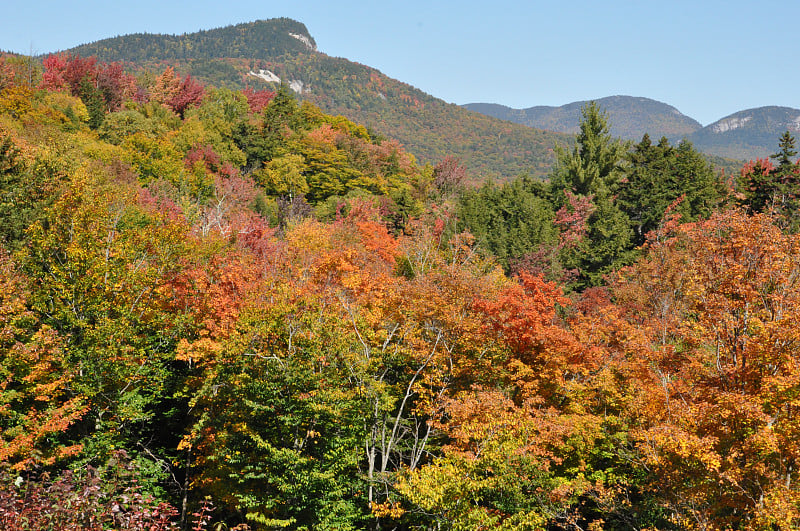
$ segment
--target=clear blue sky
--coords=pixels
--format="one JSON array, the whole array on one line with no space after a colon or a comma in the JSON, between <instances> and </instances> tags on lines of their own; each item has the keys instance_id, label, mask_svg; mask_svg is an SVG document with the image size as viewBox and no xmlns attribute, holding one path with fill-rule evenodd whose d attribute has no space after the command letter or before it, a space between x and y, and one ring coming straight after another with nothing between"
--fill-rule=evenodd
<instances>
[{"instance_id":1,"label":"clear blue sky","mask_svg":"<svg viewBox=\"0 0 800 531\"><path fill-rule=\"evenodd\" d=\"M4 5L0 19L0 49L26 53L45 53L112 36L137 32L178 34L243 22L285 16L304 22L323 53L358 61L452 103L491 102L518 108L540 105L556 105L620 94L647 97L666 102L705 125L736 111L767 105L800 107L800 70L798 66L800 1L686 1L610 0L560 2L556 1L429 1L261 0L228 2L199 0L191 2L136 0L127 2L18 0Z\"/></svg>"}]
</instances>

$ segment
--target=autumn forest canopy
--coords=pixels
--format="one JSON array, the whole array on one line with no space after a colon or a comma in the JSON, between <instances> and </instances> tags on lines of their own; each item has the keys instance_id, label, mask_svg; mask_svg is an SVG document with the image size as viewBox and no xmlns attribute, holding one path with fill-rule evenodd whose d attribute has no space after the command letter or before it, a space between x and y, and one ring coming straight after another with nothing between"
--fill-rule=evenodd
<instances>
[{"instance_id":1,"label":"autumn forest canopy","mask_svg":"<svg viewBox=\"0 0 800 531\"><path fill-rule=\"evenodd\" d=\"M775 155L748 163L734 177L718 171L689 143L644 137L634 144L611 137L606 113L595 104L586 105L574 148L556 148L558 163L545 181L527 176L475 186L457 157L422 165L398 142L297 98L290 88L235 90L204 85L174 69L129 72L123 64L63 53L36 60L10 55L0 57L0 525L3 529L474 530L793 529L800 526L800 170L791 133L775 139Z\"/></svg>"}]
</instances>

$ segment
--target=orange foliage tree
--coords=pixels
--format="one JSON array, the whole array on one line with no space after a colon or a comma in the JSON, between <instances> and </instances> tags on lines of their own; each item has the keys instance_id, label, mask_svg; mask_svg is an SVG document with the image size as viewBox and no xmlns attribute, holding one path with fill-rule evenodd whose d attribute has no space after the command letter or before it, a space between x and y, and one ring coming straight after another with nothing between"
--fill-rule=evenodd
<instances>
[{"instance_id":1,"label":"orange foliage tree","mask_svg":"<svg viewBox=\"0 0 800 531\"><path fill-rule=\"evenodd\" d=\"M629 270L615 288L621 303L640 309L640 323L647 327L656 346L651 357L649 384L642 387L642 426L635 434L644 465L652 472L653 485L676 526L702 529L796 527L800 521L800 497L796 475L799 426L795 412L800 389L797 355L800 337L796 323L800 315L800 238L782 233L766 214L749 217L737 210L713 215L709 220L678 226L650 243L647 257Z\"/></svg>"},{"instance_id":2,"label":"orange foliage tree","mask_svg":"<svg viewBox=\"0 0 800 531\"><path fill-rule=\"evenodd\" d=\"M79 445L65 445L63 435L87 410L85 397L70 391L77 372L68 362L64 354L64 342L56 331L40 323L28 306L27 280L18 270L4 251L0 251L0 464L11 464L16 470L24 470L36 465L52 464L58 459L72 455L80 449Z\"/></svg>"}]
</instances>

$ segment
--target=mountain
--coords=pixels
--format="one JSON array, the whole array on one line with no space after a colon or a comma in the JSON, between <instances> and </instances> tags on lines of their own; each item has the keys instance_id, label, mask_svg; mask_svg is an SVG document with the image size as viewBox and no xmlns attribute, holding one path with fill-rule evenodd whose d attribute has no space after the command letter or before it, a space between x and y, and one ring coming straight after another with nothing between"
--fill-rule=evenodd
<instances>
[{"instance_id":1,"label":"mountain","mask_svg":"<svg viewBox=\"0 0 800 531\"><path fill-rule=\"evenodd\" d=\"M693 133L687 137L699 151L725 157L749 160L768 157L777 151L779 137L787 130L796 135L800 132L800 109L786 107L768 106L741 111L732 114Z\"/></svg>"},{"instance_id":2,"label":"mountain","mask_svg":"<svg viewBox=\"0 0 800 531\"><path fill-rule=\"evenodd\" d=\"M110 38L78 46L69 50L72 54L84 56L94 56L103 61L146 62L154 59L167 60L202 59L215 57L248 58L267 56L277 57L286 54L298 53L316 49L316 43L304 24L287 18L279 18L259 21L181 35L174 35L139 33Z\"/></svg>"},{"instance_id":3,"label":"mountain","mask_svg":"<svg viewBox=\"0 0 800 531\"><path fill-rule=\"evenodd\" d=\"M367 66L319 52L314 39L302 23L286 18L260 21L182 35L135 34L106 39L70 49L69 53L84 56L96 56L101 62L121 61L135 68L154 70L170 65L180 72L190 74L202 82L229 88L273 88L282 82L288 84L301 98L316 103L325 113L342 115L386 137L397 139L423 162L435 163L448 155L460 158L476 182L488 177L506 178L526 173L537 176L547 175L555 160L554 145L572 145L574 139L571 135L542 131L479 114L436 98Z\"/></svg>"},{"instance_id":4,"label":"mountain","mask_svg":"<svg viewBox=\"0 0 800 531\"><path fill-rule=\"evenodd\" d=\"M684 115L674 107L658 101L642 97L620 96L612 96L595 100L602 109L608 113L611 133L620 138L639 141L646 132L653 138L657 139L663 136L670 138L687 136L702 128L701 124L695 120ZM573 134L577 133L582 108L589 101L578 101L558 107L546 106L537 106L525 109L515 109L498 104L476 103L464 105L465 108L491 116L536 128Z\"/></svg>"}]
</instances>

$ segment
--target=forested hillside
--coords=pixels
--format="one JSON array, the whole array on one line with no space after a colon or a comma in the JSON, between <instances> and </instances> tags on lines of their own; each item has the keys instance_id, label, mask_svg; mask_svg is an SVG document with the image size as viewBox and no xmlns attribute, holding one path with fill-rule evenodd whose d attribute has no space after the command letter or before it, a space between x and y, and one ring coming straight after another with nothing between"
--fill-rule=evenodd
<instances>
[{"instance_id":1,"label":"forested hillside","mask_svg":"<svg viewBox=\"0 0 800 531\"><path fill-rule=\"evenodd\" d=\"M315 42L303 24L287 19L273 19L178 36L142 34L112 38L70 49L71 54L96 57L103 62L120 61L152 70L172 66L183 75L189 74L203 83L239 90L244 88L277 90L280 82L292 86L302 100L310 101L327 113L344 116L368 127L374 132L399 141L422 162L435 164L447 155L459 158L467 168L473 181L480 182L489 177L512 178L525 173L541 177L547 174L555 160L553 149L555 145L571 146L572 136L531 129L467 111L457 105L449 104L367 66L317 52Z\"/></svg>"},{"instance_id":2,"label":"forested hillside","mask_svg":"<svg viewBox=\"0 0 800 531\"><path fill-rule=\"evenodd\" d=\"M0 59L0 529L274 530L793 529L800 526L798 332L800 313L800 174L795 139L789 131L775 140L775 156L747 164L733 182L724 182L692 145L648 138L630 146L609 134L608 116L594 103L583 108L575 147L559 149L548 180L525 178L468 188L466 170L454 156L421 166L400 144L342 116L332 116L284 86L275 91L212 87L167 66L135 77L116 62L54 54L37 71L23 56Z\"/></svg>"},{"instance_id":3,"label":"forested hillside","mask_svg":"<svg viewBox=\"0 0 800 531\"><path fill-rule=\"evenodd\" d=\"M93 56L107 62L144 62L156 59L163 60L188 59L237 58L279 57L283 55L307 51L316 48L316 43L304 24L287 18L281 18L260 21L182 35L166 35L141 33L105 39L73 48L69 52L83 56Z\"/></svg>"}]
</instances>

